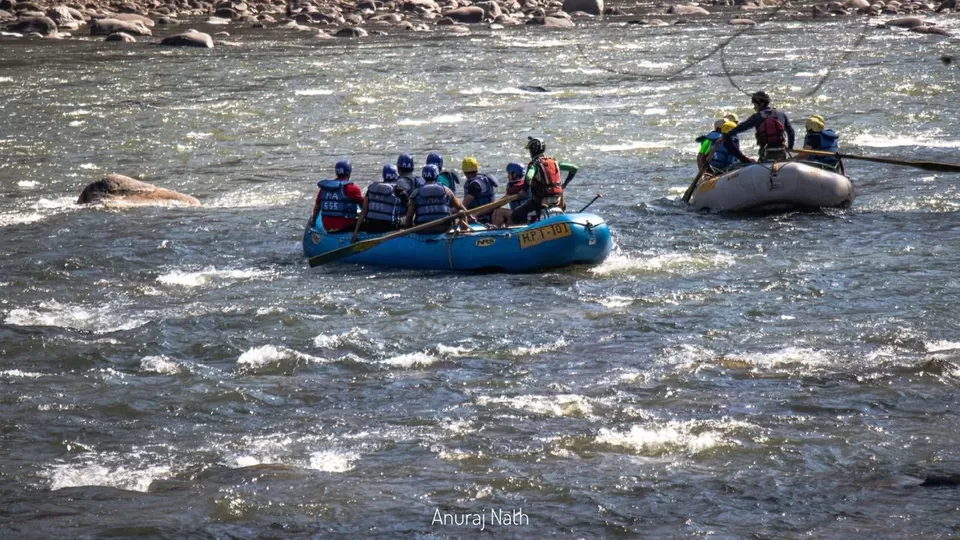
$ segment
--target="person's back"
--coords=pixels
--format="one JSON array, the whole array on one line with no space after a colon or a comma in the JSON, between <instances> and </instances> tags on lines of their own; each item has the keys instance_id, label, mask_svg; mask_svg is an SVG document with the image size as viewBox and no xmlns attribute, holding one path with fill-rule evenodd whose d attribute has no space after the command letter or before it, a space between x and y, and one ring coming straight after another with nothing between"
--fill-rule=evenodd
<instances>
[{"instance_id":1,"label":"person's back","mask_svg":"<svg viewBox=\"0 0 960 540\"><path fill-rule=\"evenodd\" d=\"M396 165L399 173L399 177L396 184L409 195L413 190L424 184L423 179L414 175L414 171L415 165L413 157L407 153L403 153L398 158Z\"/></svg>"},{"instance_id":2,"label":"person's back","mask_svg":"<svg viewBox=\"0 0 960 540\"><path fill-rule=\"evenodd\" d=\"M497 179L493 176L479 171L479 163L475 157L466 157L462 163L462 169L466 178L465 183L465 195L463 201L464 206L469 210L488 204L494 200L498 183ZM489 223L491 220L492 210L480 215L473 216L481 223Z\"/></svg>"},{"instance_id":3,"label":"person's back","mask_svg":"<svg viewBox=\"0 0 960 540\"><path fill-rule=\"evenodd\" d=\"M806 122L806 126L807 132L804 141L803 149L808 149L836 154L840 151L839 146L839 135L833 130L825 127L825 123L823 117L819 115L813 115ZM823 163L832 167L838 167L840 163L838 156L818 156L801 152L799 155L802 159Z\"/></svg>"},{"instance_id":4,"label":"person's back","mask_svg":"<svg viewBox=\"0 0 960 540\"><path fill-rule=\"evenodd\" d=\"M443 219L450 216L453 209L462 209L460 202L449 188L437 183L439 172L435 165L431 164L424 167L422 173L424 185L411 191L406 221L408 226L419 225ZM423 230L420 234L441 234L450 230L452 226L452 220Z\"/></svg>"},{"instance_id":5,"label":"person's back","mask_svg":"<svg viewBox=\"0 0 960 540\"><path fill-rule=\"evenodd\" d=\"M751 128L755 128L758 147L761 161L783 160L787 159L787 152L793 149L795 140L795 132L786 114L772 107L770 98L764 91L759 91L751 95L751 101L756 113L728 133L725 137L731 138Z\"/></svg>"},{"instance_id":6,"label":"person's back","mask_svg":"<svg viewBox=\"0 0 960 540\"><path fill-rule=\"evenodd\" d=\"M751 159L741 153L739 138L735 135L728 137L722 137L714 147L713 155L709 165L711 173L717 174L721 174L730 170L733 165L739 162L746 163L753 163ZM734 121L725 120L720 129L721 133L725 135L729 133L738 125Z\"/></svg>"},{"instance_id":7,"label":"person's back","mask_svg":"<svg viewBox=\"0 0 960 540\"><path fill-rule=\"evenodd\" d=\"M438 168L439 172L437 183L446 187L455 193L460 182L458 175L453 171L444 170L443 166L444 162L443 157L437 153L431 153L427 155L426 164L428 165L433 164Z\"/></svg>"},{"instance_id":8,"label":"person's back","mask_svg":"<svg viewBox=\"0 0 960 540\"><path fill-rule=\"evenodd\" d=\"M336 179L322 180L317 183L319 189L314 212L314 220L320 214L322 227L328 232L333 233L352 229L356 223L359 207L364 199L359 187L350 180L352 166L348 160L338 161L335 167Z\"/></svg>"},{"instance_id":9,"label":"person's back","mask_svg":"<svg viewBox=\"0 0 960 540\"><path fill-rule=\"evenodd\" d=\"M531 199L514 210L510 217L510 224L527 224L529 214L534 214L539 218L544 213L550 214L563 211L565 207L563 196L563 182L560 175L560 170L567 171L567 184L571 181L578 171L578 166L568 163L558 163L556 159L545 155L545 145L542 140L530 136L525 148L530 152L531 160L526 169L525 177L530 190Z\"/></svg>"}]
</instances>

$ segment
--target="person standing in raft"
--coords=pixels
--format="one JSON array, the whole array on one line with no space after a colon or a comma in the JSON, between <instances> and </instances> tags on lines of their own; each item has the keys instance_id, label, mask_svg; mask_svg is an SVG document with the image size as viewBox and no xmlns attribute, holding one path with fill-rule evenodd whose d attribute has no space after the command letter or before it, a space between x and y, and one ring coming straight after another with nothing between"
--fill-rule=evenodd
<instances>
[{"instance_id":1,"label":"person standing in raft","mask_svg":"<svg viewBox=\"0 0 960 540\"><path fill-rule=\"evenodd\" d=\"M840 151L838 141L840 136L833 130L825 127L825 120L823 116L819 115L813 115L806 121L805 126L807 130L804 141L803 149L808 149L826 152L837 153ZM801 151L797 157L801 159L823 163L838 170L842 174L844 173L842 163L838 157L834 156L817 156L808 154Z\"/></svg>"},{"instance_id":2,"label":"person standing in raft","mask_svg":"<svg viewBox=\"0 0 960 540\"><path fill-rule=\"evenodd\" d=\"M462 162L462 169L466 178L465 185L465 196L462 204L469 210L493 202L498 181L494 176L479 172L479 164L477 159L473 157L467 157ZM479 223L490 223L491 219L490 212L474 216Z\"/></svg>"},{"instance_id":3,"label":"person standing in raft","mask_svg":"<svg viewBox=\"0 0 960 540\"><path fill-rule=\"evenodd\" d=\"M751 95L751 101L756 112L725 135L724 138L731 138L752 128L756 128L756 138L759 149L759 161L768 161L785 160L787 156L787 151L792 151L795 143L795 132L787 116L771 106L771 98L763 91L758 91Z\"/></svg>"},{"instance_id":4,"label":"person standing in raft","mask_svg":"<svg viewBox=\"0 0 960 540\"><path fill-rule=\"evenodd\" d=\"M560 175L560 171L567 171L566 183L571 182L578 170L578 166L568 163L558 163L556 158L545 156L545 144L540 138L528 137L528 141L525 147L529 152L531 159L526 169L525 177L532 198L512 211L510 218L510 224L517 225L524 225L528 223L528 214L535 213L538 219L544 213L562 212L565 208L563 193L563 182Z\"/></svg>"},{"instance_id":5,"label":"person standing in raft","mask_svg":"<svg viewBox=\"0 0 960 540\"><path fill-rule=\"evenodd\" d=\"M405 220L408 228L414 225L418 225L445 218L455 211L461 211L465 209L451 189L437 183L439 171L435 165L431 164L425 166L422 171L424 185L413 190L410 196ZM452 224L448 222L423 230L420 234L441 234L450 230ZM459 220L462 228L469 230L469 225L461 218Z\"/></svg>"},{"instance_id":6,"label":"person standing in raft","mask_svg":"<svg viewBox=\"0 0 960 540\"><path fill-rule=\"evenodd\" d=\"M395 183L400 176L397 169L394 165L388 164L383 167L382 182L375 182L369 186L363 201L361 211L350 242L356 242L360 231L371 233L382 233L389 232L399 229L406 214L408 201L408 195Z\"/></svg>"},{"instance_id":7,"label":"person standing in raft","mask_svg":"<svg viewBox=\"0 0 960 540\"><path fill-rule=\"evenodd\" d=\"M359 187L349 179L353 170L349 160L340 160L335 165L336 180L322 180L318 182L318 191L310 223L312 225L316 224L317 216L322 216L322 227L329 233L341 232L353 229L356 223L359 205L363 203L363 195Z\"/></svg>"},{"instance_id":8,"label":"person standing in raft","mask_svg":"<svg viewBox=\"0 0 960 540\"><path fill-rule=\"evenodd\" d=\"M434 164L440 172L437 183L443 185L455 193L460 182L458 175L453 171L445 171L443 168L444 161L441 155L437 153L429 153L426 159L426 165Z\"/></svg>"},{"instance_id":9,"label":"person standing in raft","mask_svg":"<svg viewBox=\"0 0 960 540\"><path fill-rule=\"evenodd\" d=\"M508 223L513 210L525 203L531 198L530 191L525 178L525 168L521 163L513 162L506 166L508 182L506 190L506 196L517 194L522 196L518 199L510 202L508 207L501 207L496 209L493 214L492 222L495 227L502 227Z\"/></svg>"}]
</instances>

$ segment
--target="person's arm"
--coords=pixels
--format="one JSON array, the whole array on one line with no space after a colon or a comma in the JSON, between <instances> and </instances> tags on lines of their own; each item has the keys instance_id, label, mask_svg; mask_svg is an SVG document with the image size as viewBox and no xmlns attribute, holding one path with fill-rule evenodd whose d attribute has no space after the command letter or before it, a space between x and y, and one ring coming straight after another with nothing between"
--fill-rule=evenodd
<instances>
[{"instance_id":1,"label":"person's arm","mask_svg":"<svg viewBox=\"0 0 960 540\"><path fill-rule=\"evenodd\" d=\"M448 188L445 188L447 195L450 199L452 208L458 213L460 214L457 223L462 230L470 230L469 223L463 214L466 210L462 202L458 198L453 191Z\"/></svg>"},{"instance_id":2,"label":"person's arm","mask_svg":"<svg viewBox=\"0 0 960 540\"><path fill-rule=\"evenodd\" d=\"M746 120L740 123L726 134L722 136L726 138L730 138L735 135L745 132L751 128L755 128L763 121L759 113L755 113Z\"/></svg>"},{"instance_id":3,"label":"person's arm","mask_svg":"<svg viewBox=\"0 0 960 540\"><path fill-rule=\"evenodd\" d=\"M368 199L364 198L361 208L355 227L354 232L351 238L351 243L355 243L358 239L358 235L362 224L364 221L368 211Z\"/></svg>"},{"instance_id":4,"label":"person's arm","mask_svg":"<svg viewBox=\"0 0 960 540\"><path fill-rule=\"evenodd\" d=\"M559 162L558 167L560 171L565 171L568 173L563 183L565 185L569 184L573 179L577 173L580 168L576 165L571 163L563 162Z\"/></svg>"},{"instance_id":5,"label":"person's arm","mask_svg":"<svg viewBox=\"0 0 960 540\"><path fill-rule=\"evenodd\" d=\"M344 194L350 199L358 204L362 204L364 202L364 198L363 193L358 185L354 183L350 183L345 186L344 190Z\"/></svg>"},{"instance_id":6,"label":"person's arm","mask_svg":"<svg viewBox=\"0 0 960 540\"><path fill-rule=\"evenodd\" d=\"M313 210L312 215L307 225L311 227L316 227L316 220L318 219L321 207L321 201L322 191L318 190L315 201L315 205Z\"/></svg>"},{"instance_id":7,"label":"person's arm","mask_svg":"<svg viewBox=\"0 0 960 540\"><path fill-rule=\"evenodd\" d=\"M786 114L783 114L785 131L787 132L787 148L791 150L794 148L795 142L795 131Z\"/></svg>"},{"instance_id":8,"label":"person's arm","mask_svg":"<svg viewBox=\"0 0 960 540\"><path fill-rule=\"evenodd\" d=\"M737 158L740 162L747 163L754 163L754 160L744 155L742 152L733 141L732 139L727 139L723 141L727 150L727 151Z\"/></svg>"},{"instance_id":9,"label":"person's arm","mask_svg":"<svg viewBox=\"0 0 960 540\"><path fill-rule=\"evenodd\" d=\"M405 228L409 228L412 227L415 213L416 211L416 206L413 197L409 197L407 205L407 211L405 219Z\"/></svg>"}]
</instances>

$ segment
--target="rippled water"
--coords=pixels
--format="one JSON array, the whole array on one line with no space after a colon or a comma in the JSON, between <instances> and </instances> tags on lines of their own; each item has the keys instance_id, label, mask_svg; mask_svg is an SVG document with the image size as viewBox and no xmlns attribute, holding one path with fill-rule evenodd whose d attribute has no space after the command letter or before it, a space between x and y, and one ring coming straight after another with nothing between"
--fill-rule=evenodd
<instances>
[{"instance_id":1,"label":"rippled water","mask_svg":"<svg viewBox=\"0 0 960 540\"><path fill-rule=\"evenodd\" d=\"M0 51L0 322L0 531L15 537L202 536L242 538L348 534L442 538L474 534L479 526L435 524L436 515L483 514L485 532L517 537L892 535L957 535L958 424L960 260L957 177L859 161L847 162L859 192L851 210L758 217L698 215L677 202L695 171L693 141L722 112L748 113L748 98L733 87L765 88L798 125L814 111L825 115L849 153L960 163L960 71L937 60L956 47L936 36L862 28L854 21L763 25L725 47L726 77L718 55L692 63L735 29L720 24L649 28L597 21L568 32L480 29L468 37L379 38L330 44L271 32L234 35L242 46L201 51L106 45L97 41L4 41ZM582 167L568 194L574 208L603 192L592 208L612 224L616 253L601 266L522 276L429 273L338 265L308 269L299 244L316 186L339 156L350 156L361 185L401 151L443 153L454 167L467 154L498 173L532 134L544 135L551 152ZM203 208L80 208L73 204L82 186L114 171L198 196ZM519 525L494 524L490 511L521 512ZM524 85L543 85L548 93L521 91ZM826 75L821 91L804 97Z\"/></svg>"}]
</instances>

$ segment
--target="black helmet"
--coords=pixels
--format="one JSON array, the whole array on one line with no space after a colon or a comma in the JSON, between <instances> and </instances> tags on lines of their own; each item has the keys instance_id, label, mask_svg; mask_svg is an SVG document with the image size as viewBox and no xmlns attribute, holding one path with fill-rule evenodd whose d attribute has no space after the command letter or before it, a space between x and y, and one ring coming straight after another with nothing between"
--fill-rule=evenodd
<instances>
[{"instance_id":1,"label":"black helmet","mask_svg":"<svg viewBox=\"0 0 960 540\"><path fill-rule=\"evenodd\" d=\"M760 106L765 107L770 104L771 100L769 96L766 92L761 90L751 95L751 102Z\"/></svg>"},{"instance_id":2,"label":"black helmet","mask_svg":"<svg viewBox=\"0 0 960 540\"><path fill-rule=\"evenodd\" d=\"M535 158L545 152L545 145L541 139L533 137L528 137L528 141L525 146L529 151L531 158Z\"/></svg>"}]
</instances>

